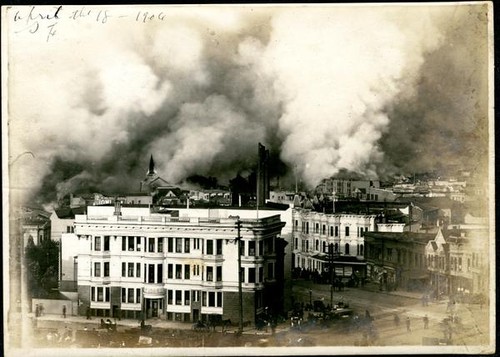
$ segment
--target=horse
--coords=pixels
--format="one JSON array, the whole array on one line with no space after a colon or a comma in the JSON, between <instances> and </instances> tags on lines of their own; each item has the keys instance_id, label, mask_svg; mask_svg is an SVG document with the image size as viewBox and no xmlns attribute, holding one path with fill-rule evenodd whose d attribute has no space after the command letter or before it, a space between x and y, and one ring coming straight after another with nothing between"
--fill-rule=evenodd
<instances>
[{"instance_id":1,"label":"horse","mask_svg":"<svg viewBox=\"0 0 500 357\"><path fill-rule=\"evenodd\" d=\"M200 320L193 324L193 330L199 332L204 332L209 330L209 326L202 321Z\"/></svg>"}]
</instances>

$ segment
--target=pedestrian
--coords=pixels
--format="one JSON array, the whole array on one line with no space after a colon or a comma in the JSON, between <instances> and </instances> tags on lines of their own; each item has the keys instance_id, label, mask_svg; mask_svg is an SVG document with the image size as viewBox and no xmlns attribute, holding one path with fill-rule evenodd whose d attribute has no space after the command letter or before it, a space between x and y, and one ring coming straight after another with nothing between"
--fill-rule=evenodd
<instances>
[{"instance_id":1,"label":"pedestrian","mask_svg":"<svg viewBox=\"0 0 500 357\"><path fill-rule=\"evenodd\" d=\"M451 342L452 336L452 326L450 323L447 327L448 337Z\"/></svg>"},{"instance_id":2,"label":"pedestrian","mask_svg":"<svg viewBox=\"0 0 500 357\"><path fill-rule=\"evenodd\" d=\"M62 311L63 315L63 318L66 318L66 305L63 305Z\"/></svg>"},{"instance_id":3,"label":"pedestrian","mask_svg":"<svg viewBox=\"0 0 500 357\"><path fill-rule=\"evenodd\" d=\"M86 319L89 320L91 319L91 312L90 307L87 307L86 312Z\"/></svg>"},{"instance_id":4,"label":"pedestrian","mask_svg":"<svg viewBox=\"0 0 500 357\"><path fill-rule=\"evenodd\" d=\"M395 314L394 317L394 321L395 327L399 327L400 321L399 315L397 314Z\"/></svg>"},{"instance_id":5,"label":"pedestrian","mask_svg":"<svg viewBox=\"0 0 500 357\"><path fill-rule=\"evenodd\" d=\"M40 316L40 311L39 306L40 305L36 304L35 312L35 316L38 317Z\"/></svg>"},{"instance_id":6,"label":"pedestrian","mask_svg":"<svg viewBox=\"0 0 500 357\"><path fill-rule=\"evenodd\" d=\"M409 317L407 317L406 320L406 324L407 332L411 332L411 322Z\"/></svg>"},{"instance_id":7,"label":"pedestrian","mask_svg":"<svg viewBox=\"0 0 500 357\"><path fill-rule=\"evenodd\" d=\"M423 318L424 325L424 329L428 329L429 320L427 315L426 314Z\"/></svg>"}]
</instances>

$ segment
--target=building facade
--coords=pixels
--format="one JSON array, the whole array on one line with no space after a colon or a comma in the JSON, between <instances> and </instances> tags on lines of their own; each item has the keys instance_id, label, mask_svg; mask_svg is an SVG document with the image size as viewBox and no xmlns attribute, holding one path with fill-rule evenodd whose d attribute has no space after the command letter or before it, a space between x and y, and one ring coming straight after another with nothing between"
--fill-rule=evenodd
<instances>
[{"instance_id":1,"label":"building facade","mask_svg":"<svg viewBox=\"0 0 500 357\"><path fill-rule=\"evenodd\" d=\"M331 178L329 179L325 179L317 186L315 192L327 195L332 195L334 192L336 199L355 198L360 198L378 201L378 192L376 199L374 194L373 194L367 198L367 190L380 188L380 180L359 180L345 179ZM362 196L360 197L361 192Z\"/></svg>"},{"instance_id":2,"label":"building facade","mask_svg":"<svg viewBox=\"0 0 500 357\"><path fill-rule=\"evenodd\" d=\"M244 321L253 322L266 308L276 313L281 313L283 309L284 251L286 243L279 237L284 224L278 215L256 218L238 218L232 215L225 215L217 210L204 210L202 217L199 210L185 210L179 215L152 213L148 207L121 207L117 206L88 207L87 215L76 215L74 225L74 233L62 233L62 269L65 277L76 281L80 314L126 318L162 318L179 321L197 321L213 315L218 319L230 320L235 324L239 319L238 265L237 222L240 222L241 277Z\"/></svg>"},{"instance_id":3,"label":"building facade","mask_svg":"<svg viewBox=\"0 0 500 357\"><path fill-rule=\"evenodd\" d=\"M40 209L25 207L21 207L20 214L22 238L23 245L25 248L30 238L36 246L46 239L50 239L51 224L50 217L50 213L44 211Z\"/></svg>"},{"instance_id":4,"label":"building facade","mask_svg":"<svg viewBox=\"0 0 500 357\"><path fill-rule=\"evenodd\" d=\"M314 211L308 209L294 208L292 220L293 228L293 268L321 273L329 270L329 265L333 264L336 276L348 278L357 271L364 276L366 264L364 258L364 236L366 232L375 230L376 215L350 214L343 213L327 214ZM330 248L336 259L331 263Z\"/></svg>"},{"instance_id":5,"label":"building facade","mask_svg":"<svg viewBox=\"0 0 500 357\"><path fill-rule=\"evenodd\" d=\"M459 295L480 294L484 294L488 291L489 283L489 247L488 242L489 240L488 231L482 229L470 230L452 230L440 231L434 240L428 243L426 247L427 261L427 267L431 276L431 287L440 295L450 295L455 296Z\"/></svg>"},{"instance_id":6,"label":"building facade","mask_svg":"<svg viewBox=\"0 0 500 357\"><path fill-rule=\"evenodd\" d=\"M379 283L380 290L389 290L402 289L412 291L422 291L428 288L429 280L429 275L426 265L426 246L429 241L435 238L435 234L404 232L367 232L365 235L367 270L367 274L370 280Z\"/></svg>"}]
</instances>

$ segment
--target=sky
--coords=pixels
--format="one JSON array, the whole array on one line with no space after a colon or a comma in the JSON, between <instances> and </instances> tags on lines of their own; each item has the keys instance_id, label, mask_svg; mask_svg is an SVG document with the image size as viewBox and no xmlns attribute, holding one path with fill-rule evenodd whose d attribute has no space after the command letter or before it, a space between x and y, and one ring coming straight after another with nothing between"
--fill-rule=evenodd
<instances>
[{"instance_id":1,"label":"sky","mask_svg":"<svg viewBox=\"0 0 500 357\"><path fill-rule=\"evenodd\" d=\"M284 184L298 177L305 187L314 188L322 179L346 172L360 177L385 179L397 173L409 174L435 170L454 164L486 174L488 151L488 85L488 9L485 4L459 5L449 3L444 5L242 6L173 6L101 7L83 6L14 7L4 11L7 45L3 48L8 76L8 150L11 187L26 192L26 196L48 204L73 191L136 191L148 168L150 154L154 156L159 176L172 183L180 183L192 175L214 176L224 183L239 173L246 176L256 165L258 142L270 149L272 176L279 176Z\"/></svg>"}]
</instances>

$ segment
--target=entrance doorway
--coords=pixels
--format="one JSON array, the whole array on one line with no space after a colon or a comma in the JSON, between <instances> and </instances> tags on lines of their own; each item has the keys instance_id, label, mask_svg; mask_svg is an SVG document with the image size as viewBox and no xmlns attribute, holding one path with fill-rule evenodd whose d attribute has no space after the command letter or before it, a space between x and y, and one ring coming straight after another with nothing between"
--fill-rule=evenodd
<instances>
[{"instance_id":1,"label":"entrance doorway","mask_svg":"<svg viewBox=\"0 0 500 357\"><path fill-rule=\"evenodd\" d=\"M112 317L120 319L120 315L118 305L113 305L112 312Z\"/></svg>"},{"instance_id":2,"label":"entrance doorway","mask_svg":"<svg viewBox=\"0 0 500 357\"><path fill-rule=\"evenodd\" d=\"M160 317L163 307L163 299L159 298L157 299L146 299L146 314L147 318L155 318Z\"/></svg>"}]
</instances>

